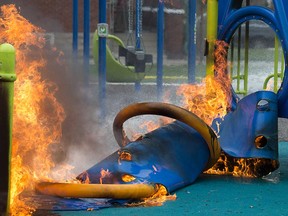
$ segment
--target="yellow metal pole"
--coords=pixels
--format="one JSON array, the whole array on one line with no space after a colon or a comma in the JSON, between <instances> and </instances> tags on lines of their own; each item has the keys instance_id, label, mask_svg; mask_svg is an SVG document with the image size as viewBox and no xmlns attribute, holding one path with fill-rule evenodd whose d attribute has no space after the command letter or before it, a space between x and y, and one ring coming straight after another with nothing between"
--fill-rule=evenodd
<instances>
[{"instance_id":1,"label":"yellow metal pole","mask_svg":"<svg viewBox=\"0 0 288 216\"><path fill-rule=\"evenodd\" d=\"M207 3L207 30L207 36L206 38L208 42L208 53L206 57L206 75L209 75L214 74L214 58L215 42L217 37L218 17L218 0L208 0Z\"/></svg>"}]
</instances>

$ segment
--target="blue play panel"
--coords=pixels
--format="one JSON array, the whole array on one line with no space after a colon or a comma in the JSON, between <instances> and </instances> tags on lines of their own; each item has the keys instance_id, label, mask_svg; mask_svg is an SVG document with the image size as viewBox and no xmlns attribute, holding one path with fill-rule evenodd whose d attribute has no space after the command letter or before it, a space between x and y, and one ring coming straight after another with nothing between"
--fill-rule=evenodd
<instances>
[{"instance_id":1,"label":"blue play panel","mask_svg":"<svg viewBox=\"0 0 288 216\"><path fill-rule=\"evenodd\" d=\"M97 215L136 215L182 215L257 215L261 216L268 215L288 215L288 209L286 205L288 198L288 142L281 142L279 145L279 150L280 168L269 176L264 178L242 178L227 176L203 175L198 178L192 185L176 191L177 199L174 201L166 201L161 207L124 207L120 204L117 206L111 204L109 200L97 199L99 200L91 199L82 200L76 199L60 199L50 198L42 199L42 206L44 210L37 210L36 215L41 212L41 215L82 216ZM87 211L88 208L93 208L95 211ZM54 212L48 209L54 208Z\"/></svg>"}]
</instances>

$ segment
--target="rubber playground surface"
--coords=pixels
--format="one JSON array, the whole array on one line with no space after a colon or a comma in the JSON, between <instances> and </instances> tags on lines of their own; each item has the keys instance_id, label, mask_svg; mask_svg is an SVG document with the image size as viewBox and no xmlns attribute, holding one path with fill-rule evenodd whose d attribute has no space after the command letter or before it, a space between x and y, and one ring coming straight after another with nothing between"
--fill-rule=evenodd
<instances>
[{"instance_id":1,"label":"rubber playground surface","mask_svg":"<svg viewBox=\"0 0 288 216\"><path fill-rule=\"evenodd\" d=\"M70 209L66 206L61 209L62 204L56 201L56 211L44 210L37 210L34 215L55 215L68 216L113 215L127 215L132 216L163 215L255 215L288 215L288 209L287 205L288 195L288 142L279 142L279 152L280 168L270 175L264 178L243 178L227 176L203 175L198 178L194 184L176 191L177 199L173 201L166 201L162 206L156 207L135 207L111 206L111 204L105 206L105 202L101 201L98 204L101 208L97 209L97 203L95 206L95 201L89 203L76 201L68 200L70 205ZM88 211L87 208L93 208L93 211Z\"/></svg>"}]
</instances>

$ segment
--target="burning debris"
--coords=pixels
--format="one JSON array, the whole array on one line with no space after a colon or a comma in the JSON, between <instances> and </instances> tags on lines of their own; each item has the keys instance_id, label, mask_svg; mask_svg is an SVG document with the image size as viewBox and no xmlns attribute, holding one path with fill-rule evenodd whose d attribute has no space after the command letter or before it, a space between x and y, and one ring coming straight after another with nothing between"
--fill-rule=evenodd
<instances>
[{"instance_id":1,"label":"burning debris","mask_svg":"<svg viewBox=\"0 0 288 216\"><path fill-rule=\"evenodd\" d=\"M261 177L266 176L273 171L279 168L279 162L278 160L274 160L262 158L261 159L257 158L237 158L230 156L224 152L222 151L219 159L213 167L205 172L206 174L221 175L231 175L237 177L247 177L252 178L257 177L257 178Z\"/></svg>"},{"instance_id":2,"label":"burning debris","mask_svg":"<svg viewBox=\"0 0 288 216\"><path fill-rule=\"evenodd\" d=\"M37 206L27 206L24 202L20 200L20 195L24 190L33 188L35 182L39 180L48 178L51 170L54 166L49 149L50 146L59 144L61 136L61 125L65 117L63 108L56 99L55 94L58 88L52 82L42 79L41 72L46 65L46 60L42 58L42 54L46 39L42 36L45 31L33 25L26 19L20 15L18 9L13 5L5 5L1 7L0 28L0 37L1 43L6 42L12 44L16 50L16 70L17 80L15 81L13 139L11 178L11 210L12 215L28 215L32 213Z\"/></svg>"},{"instance_id":3,"label":"burning debris","mask_svg":"<svg viewBox=\"0 0 288 216\"><path fill-rule=\"evenodd\" d=\"M119 112L114 121L114 135L120 147L116 152L77 176L78 182L70 183L37 183L36 187L38 191L47 194L66 197L93 197L136 200L141 199L140 203L130 205L159 205L166 200L177 198L168 194L192 183L204 171L209 174L221 174L238 176L261 177L278 168L279 164L277 159L278 153L275 145L275 121L271 122L277 113L273 104L267 109L258 106L254 103L255 107L248 112L242 104L248 99L239 102L237 107L232 107L231 81L227 69L227 55L228 45L220 40L216 44L215 59L215 74L206 77L201 84L191 85L182 85L178 90L178 94L183 96L184 109L167 103L145 103L130 105ZM49 149L53 145L60 145L62 124L65 118L65 113L63 108L56 99L57 86L51 82L43 79L41 73L47 62L41 56L42 49L45 45L44 31L33 25L19 14L14 5L1 6L0 29L1 42L9 42L16 48L17 74L18 79L15 83L15 98L12 157L11 208L12 215L30 215L38 206L27 206L19 197L24 190L33 189L35 183L44 179L51 182L51 169L55 166ZM159 127L153 125L154 130L138 138L134 141L130 141L123 132L123 123L130 118L145 114L149 114L166 116L175 120ZM248 145L248 150L239 152L235 151L240 145L235 147L231 143L240 144L230 136L236 136L230 129L233 122L246 115L249 119L257 117L254 122L259 123L260 127L249 124L239 129L256 129L244 146ZM267 96L261 92L251 96L250 102L255 99L264 99L273 103L274 95ZM263 129L267 122L273 126L272 130ZM218 130L214 127L215 119L221 119L217 125ZM267 142L262 142L263 136ZM218 138L214 131L218 132Z\"/></svg>"}]
</instances>

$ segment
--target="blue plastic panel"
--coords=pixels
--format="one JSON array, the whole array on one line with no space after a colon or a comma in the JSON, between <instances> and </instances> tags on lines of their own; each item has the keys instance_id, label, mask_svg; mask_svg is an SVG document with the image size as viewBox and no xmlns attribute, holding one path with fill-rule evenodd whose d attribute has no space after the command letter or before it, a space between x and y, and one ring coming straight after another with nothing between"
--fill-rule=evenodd
<instances>
[{"instance_id":1,"label":"blue plastic panel","mask_svg":"<svg viewBox=\"0 0 288 216\"><path fill-rule=\"evenodd\" d=\"M278 159L278 119L277 96L275 93L268 91L259 91L247 96L238 102L236 110L226 115L222 121L220 126L219 139L220 145L223 151L229 155L238 158L259 158ZM262 144L257 146L255 143L257 137L261 139ZM216 131L217 129L215 122L214 121L214 127Z\"/></svg>"},{"instance_id":2,"label":"blue plastic panel","mask_svg":"<svg viewBox=\"0 0 288 216\"><path fill-rule=\"evenodd\" d=\"M288 118L288 77L287 73L288 55L287 50L288 52L288 20L287 16L288 12L288 5L286 0L273 0L275 11L261 6L254 6L240 7L240 1L242 5L242 1L238 0L219 0L219 7L218 40L224 40L229 43L234 33L239 26L244 22L251 20L260 20L264 22L268 25L274 30L278 37L282 45L284 55L285 63L285 68L283 81L281 86L278 92L278 116L281 117Z\"/></svg>"}]
</instances>

